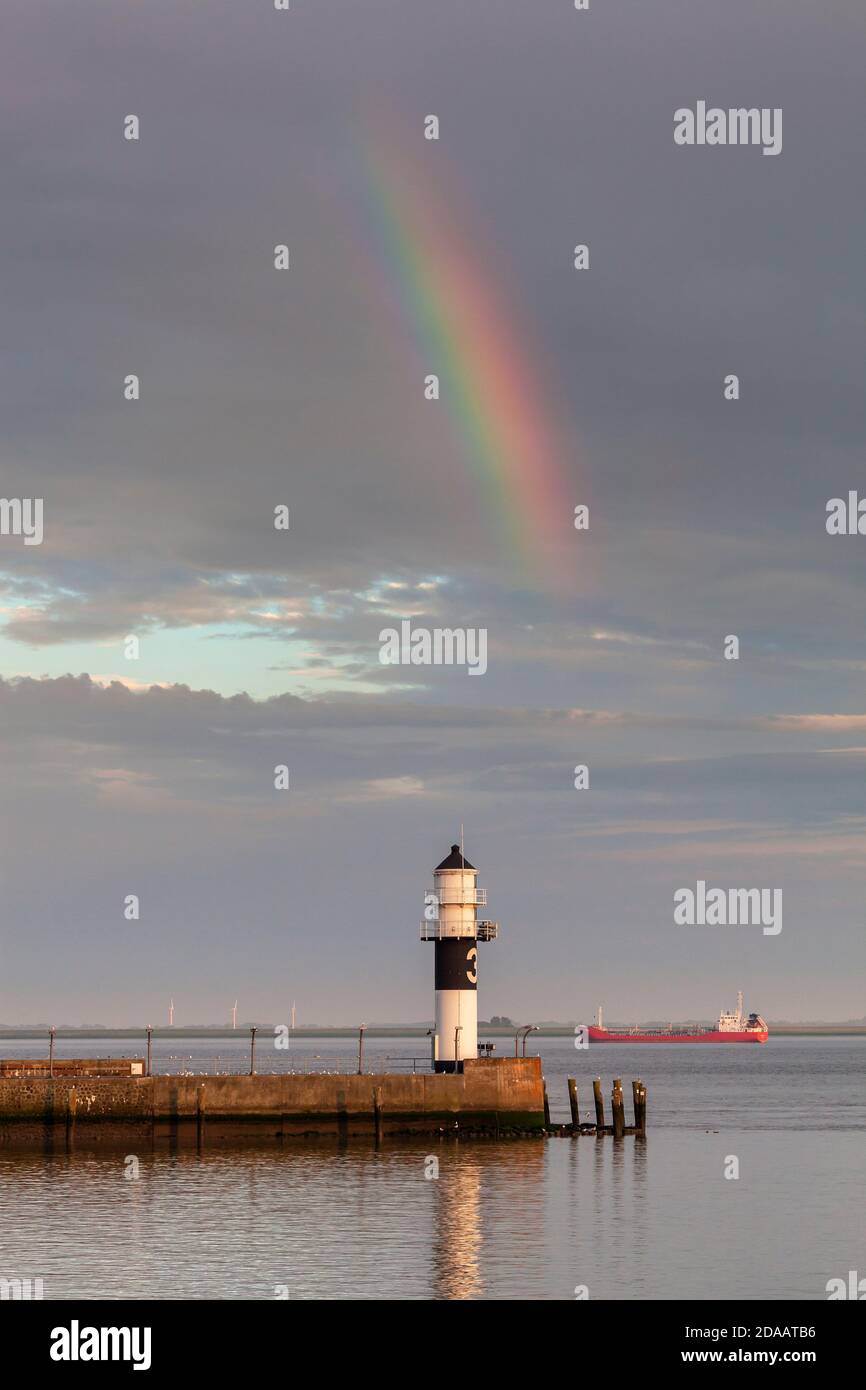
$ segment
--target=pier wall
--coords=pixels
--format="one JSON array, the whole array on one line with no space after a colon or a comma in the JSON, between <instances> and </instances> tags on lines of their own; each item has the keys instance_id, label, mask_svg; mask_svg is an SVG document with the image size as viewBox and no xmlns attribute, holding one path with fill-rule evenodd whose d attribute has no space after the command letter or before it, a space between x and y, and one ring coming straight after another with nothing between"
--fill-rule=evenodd
<instances>
[{"instance_id":1,"label":"pier wall","mask_svg":"<svg viewBox=\"0 0 866 1390\"><path fill-rule=\"evenodd\" d=\"M313 1074L122 1077L73 1076L0 1078L0 1146L26 1137L44 1140L46 1129L78 1132L147 1130L159 1134L188 1130L231 1134L241 1127L279 1134L363 1134L377 1130L388 1133L423 1133L459 1129L485 1132L530 1131L544 1128L544 1103L541 1058L474 1059L465 1063L463 1074Z\"/></svg>"},{"instance_id":2,"label":"pier wall","mask_svg":"<svg viewBox=\"0 0 866 1390\"><path fill-rule=\"evenodd\" d=\"M145 1076L146 1064L144 1058L97 1058L75 1059L18 1058L14 1059L0 1059L0 1077L49 1076L52 1072L55 1077L66 1075L75 1076Z\"/></svg>"}]
</instances>

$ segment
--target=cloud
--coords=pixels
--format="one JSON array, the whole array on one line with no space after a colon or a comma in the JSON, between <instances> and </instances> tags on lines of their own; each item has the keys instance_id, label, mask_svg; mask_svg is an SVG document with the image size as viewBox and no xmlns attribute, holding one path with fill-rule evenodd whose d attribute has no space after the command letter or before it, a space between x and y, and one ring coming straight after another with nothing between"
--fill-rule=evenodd
<instances>
[{"instance_id":1,"label":"cloud","mask_svg":"<svg viewBox=\"0 0 866 1390\"><path fill-rule=\"evenodd\" d=\"M670 878L707 858L733 875L781 865L793 902L771 969L753 958L765 1012L794 1012L804 981L831 1013L861 974L862 867L857 852L865 635L860 541L827 537L824 505L863 474L861 191L843 172L860 166L860 14L853 0L789 17L783 0L729 13L665 1L603 16L606 58L563 37L563 8L501 0L493 27L483 6L346 3L309 9L300 32L228 0L209 0L206 26L165 0L143 7L58 7L47 28L33 5L14 3L3 30L4 224L7 401L0 440L4 495L45 498L45 543L0 536L0 667L0 740L3 752L4 971L17 1010L68 998L149 1003L166 985L208 1004L244 979L283 1007L287 981L303 981L309 1009L387 1016L396 996L423 1016L429 991L404 930L422 879L462 822L515 924L498 980L528 1010L574 1016L580 992L616 985L622 1010L667 1002L735 967L711 944L667 939ZM381 130L408 147L414 197L443 200L470 285L497 301L514 330L495 341L544 385L528 399L532 444L549 435L566 482L560 530L540 534L534 505L543 470L521 477L478 439L508 434L527 383L520 374L475 416L477 359L449 384L461 397L426 402L421 385L443 351L418 334L401 259L381 238L377 186L367 175ZM686 69L703 92L772 85L787 120L782 159L674 148L670 132ZM487 629L488 674L381 666L378 630L403 615L428 625ZM119 925L115 904L141 888L145 915L136 934ZM420 91L441 106L442 141L422 141ZM561 588L539 577L557 554L574 568ZM120 135L129 108L141 110L142 140L133 148ZM630 982L611 967L652 942ZM571 269L576 238L590 240L590 271ZM290 243L291 270L273 271L273 245ZM391 962L393 983L370 971L370 949ZM122 659L128 633L142 638L140 664ZM742 398L725 403L721 381L734 369ZM291 766L291 793L274 790L276 764ZM590 765L591 791L573 790L576 763ZM140 375L141 400L122 399L126 373ZM725 634L740 636L740 661L722 659ZM577 503L590 506L589 531L571 525ZM275 506L290 506L291 529L274 530ZM426 272L424 238L404 248ZM337 950L345 985L322 963Z\"/></svg>"}]
</instances>

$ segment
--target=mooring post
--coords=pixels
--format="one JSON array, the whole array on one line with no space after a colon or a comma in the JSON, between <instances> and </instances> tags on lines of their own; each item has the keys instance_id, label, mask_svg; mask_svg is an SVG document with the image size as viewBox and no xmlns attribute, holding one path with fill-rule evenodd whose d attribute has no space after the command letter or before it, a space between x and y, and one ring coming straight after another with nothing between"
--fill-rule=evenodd
<instances>
[{"instance_id":1,"label":"mooring post","mask_svg":"<svg viewBox=\"0 0 866 1390\"><path fill-rule=\"evenodd\" d=\"M544 1122L545 1129L550 1129L550 1113L548 1093L545 1079L543 1079Z\"/></svg>"},{"instance_id":2,"label":"mooring post","mask_svg":"<svg viewBox=\"0 0 866 1390\"><path fill-rule=\"evenodd\" d=\"M572 1127L575 1132L577 1132L579 1125L578 1093L575 1079L569 1077L567 1080L571 1115Z\"/></svg>"},{"instance_id":3,"label":"mooring post","mask_svg":"<svg viewBox=\"0 0 866 1390\"><path fill-rule=\"evenodd\" d=\"M152 1026L148 1025L146 1030L147 1036L147 1059L146 1074L148 1077L152 1075Z\"/></svg>"},{"instance_id":4,"label":"mooring post","mask_svg":"<svg viewBox=\"0 0 866 1390\"><path fill-rule=\"evenodd\" d=\"M250 1075L255 1075L255 1039L257 1030L256 1026L251 1026L251 1034Z\"/></svg>"},{"instance_id":5,"label":"mooring post","mask_svg":"<svg viewBox=\"0 0 866 1390\"><path fill-rule=\"evenodd\" d=\"M614 1138L620 1139L623 1137L625 1125L624 1110L624 1103L622 1087L622 1082L620 1078L613 1078L612 1105Z\"/></svg>"},{"instance_id":6,"label":"mooring post","mask_svg":"<svg viewBox=\"0 0 866 1390\"><path fill-rule=\"evenodd\" d=\"M641 1083L640 1079L632 1081L634 1125L635 1131L639 1132L639 1111Z\"/></svg>"},{"instance_id":7,"label":"mooring post","mask_svg":"<svg viewBox=\"0 0 866 1390\"><path fill-rule=\"evenodd\" d=\"M376 1141L378 1143L382 1142L384 1132L383 1125L383 1112L382 1087L375 1087L373 1091L373 1100L375 1127Z\"/></svg>"},{"instance_id":8,"label":"mooring post","mask_svg":"<svg viewBox=\"0 0 866 1390\"><path fill-rule=\"evenodd\" d=\"M635 1129L640 1136L646 1138L646 1087L640 1081L637 1099L635 1103Z\"/></svg>"},{"instance_id":9,"label":"mooring post","mask_svg":"<svg viewBox=\"0 0 866 1390\"><path fill-rule=\"evenodd\" d=\"M54 1055L55 1035L56 1031L54 1025L49 1028L49 1076L53 1078L54 1074Z\"/></svg>"},{"instance_id":10,"label":"mooring post","mask_svg":"<svg viewBox=\"0 0 866 1390\"><path fill-rule=\"evenodd\" d=\"M596 1118L596 1130L597 1134L602 1134L604 1130L604 1105L601 1082L600 1078L596 1078L593 1082L593 1088Z\"/></svg>"},{"instance_id":11,"label":"mooring post","mask_svg":"<svg viewBox=\"0 0 866 1390\"><path fill-rule=\"evenodd\" d=\"M77 1110L78 1096L76 1087L72 1086L69 1091L67 1098L66 1133L67 1146L71 1144L74 1133Z\"/></svg>"}]
</instances>

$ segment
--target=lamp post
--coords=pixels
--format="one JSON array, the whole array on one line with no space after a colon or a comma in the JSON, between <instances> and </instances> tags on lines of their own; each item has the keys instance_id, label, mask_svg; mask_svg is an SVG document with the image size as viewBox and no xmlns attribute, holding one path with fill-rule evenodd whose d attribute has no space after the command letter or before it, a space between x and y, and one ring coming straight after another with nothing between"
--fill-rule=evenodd
<instances>
[{"instance_id":1,"label":"lamp post","mask_svg":"<svg viewBox=\"0 0 866 1390\"><path fill-rule=\"evenodd\" d=\"M54 1074L54 1055L55 1035L56 1031L54 1026L51 1026L49 1032L49 1076L53 1078Z\"/></svg>"},{"instance_id":2,"label":"lamp post","mask_svg":"<svg viewBox=\"0 0 866 1390\"><path fill-rule=\"evenodd\" d=\"M515 1035L515 1057L518 1057L518 1041L520 1033L523 1032L522 1056L526 1057L526 1044L529 1033L533 1031L539 1031L539 1025L526 1025L516 1030Z\"/></svg>"},{"instance_id":3,"label":"lamp post","mask_svg":"<svg viewBox=\"0 0 866 1390\"><path fill-rule=\"evenodd\" d=\"M359 1039L358 1062L358 1074L361 1075L363 1068L363 1045L364 1035L367 1025L361 1024L359 1027Z\"/></svg>"},{"instance_id":4,"label":"lamp post","mask_svg":"<svg viewBox=\"0 0 866 1390\"><path fill-rule=\"evenodd\" d=\"M256 1026L251 1026L251 1050L250 1075L255 1075L255 1039L257 1030Z\"/></svg>"}]
</instances>

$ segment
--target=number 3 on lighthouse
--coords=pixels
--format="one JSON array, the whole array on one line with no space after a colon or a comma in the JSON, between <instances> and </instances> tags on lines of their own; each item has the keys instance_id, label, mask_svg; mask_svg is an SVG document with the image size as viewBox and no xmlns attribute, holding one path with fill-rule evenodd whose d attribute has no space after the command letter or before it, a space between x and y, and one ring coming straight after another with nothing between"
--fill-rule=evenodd
<instances>
[{"instance_id":1,"label":"number 3 on lighthouse","mask_svg":"<svg viewBox=\"0 0 866 1390\"><path fill-rule=\"evenodd\" d=\"M472 964L466 971L467 980L474 985L477 984L477 949L473 946L467 953L467 962L472 962Z\"/></svg>"}]
</instances>

